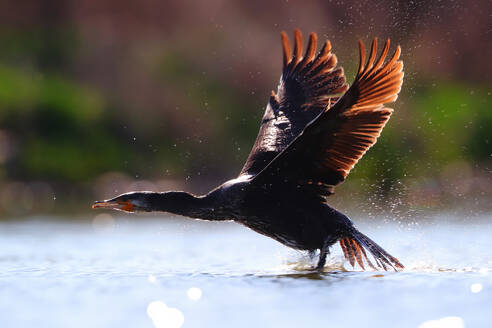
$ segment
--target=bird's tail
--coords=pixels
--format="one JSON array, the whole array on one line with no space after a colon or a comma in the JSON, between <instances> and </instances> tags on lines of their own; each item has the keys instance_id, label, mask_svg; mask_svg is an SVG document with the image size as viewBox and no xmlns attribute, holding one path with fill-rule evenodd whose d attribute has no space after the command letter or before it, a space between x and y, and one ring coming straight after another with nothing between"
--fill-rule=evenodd
<instances>
[{"instance_id":1,"label":"bird's tail","mask_svg":"<svg viewBox=\"0 0 492 328\"><path fill-rule=\"evenodd\" d=\"M355 266L355 261L363 269L365 270L364 261L365 260L369 266L375 270L380 269L388 270L388 266L392 267L396 272L399 269L403 269L404 267L397 259L389 254L381 247L367 236L363 234L354 227L349 233L349 235L341 238L339 242L344 254L345 258L349 261L352 266ZM367 249L372 255L375 261L376 265L371 262L368 257L365 249Z\"/></svg>"}]
</instances>

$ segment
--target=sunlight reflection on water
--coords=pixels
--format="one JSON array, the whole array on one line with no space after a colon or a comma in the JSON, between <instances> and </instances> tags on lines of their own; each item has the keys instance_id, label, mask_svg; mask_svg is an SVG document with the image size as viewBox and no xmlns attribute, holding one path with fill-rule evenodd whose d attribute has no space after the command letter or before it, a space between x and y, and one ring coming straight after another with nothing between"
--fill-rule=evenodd
<instances>
[{"instance_id":1,"label":"sunlight reflection on water","mask_svg":"<svg viewBox=\"0 0 492 328\"><path fill-rule=\"evenodd\" d=\"M481 283L475 283L471 285L470 290L474 293L480 293L478 292L482 291L483 287Z\"/></svg>"},{"instance_id":2,"label":"sunlight reflection on water","mask_svg":"<svg viewBox=\"0 0 492 328\"><path fill-rule=\"evenodd\" d=\"M179 310L175 308L170 308L164 303L160 301L152 301L147 307L147 314L152 320L156 328L179 328L183 325L184 321L184 317L183 313Z\"/></svg>"},{"instance_id":3,"label":"sunlight reflection on water","mask_svg":"<svg viewBox=\"0 0 492 328\"><path fill-rule=\"evenodd\" d=\"M31 221L0 224L0 316L3 328L35 326L39 328L68 327L80 328L137 327L225 327L278 326L295 328L309 326L356 327L366 326L415 328L454 327L489 327L488 310L492 305L491 220L462 223L450 223L453 219L416 225L411 230L388 223L377 225L362 221L359 225L361 230L402 261L406 268L403 272L354 271L344 260L339 247L335 245L323 273L312 271L313 262L305 253L292 250L234 223L213 223L171 218L109 217L99 215L87 222Z\"/></svg>"},{"instance_id":4,"label":"sunlight reflection on water","mask_svg":"<svg viewBox=\"0 0 492 328\"><path fill-rule=\"evenodd\" d=\"M202 292L200 288L192 287L193 288L188 289L187 294L189 299L194 300L199 300L202 296Z\"/></svg>"},{"instance_id":5,"label":"sunlight reflection on water","mask_svg":"<svg viewBox=\"0 0 492 328\"><path fill-rule=\"evenodd\" d=\"M425 322L418 326L418 328L464 328L465 324L462 318L458 317L454 317L453 316L449 317L444 317L437 320L430 320Z\"/></svg>"},{"instance_id":6,"label":"sunlight reflection on water","mask_svg":"<svg viewBox=\"0 0 492 328\"><path fill-rule=\"evenodd\" d=\"M148 277L148 281L151 283L155 284L157 282L157 278L153 275L149 275Z\"/></svg>"}]
</instances>

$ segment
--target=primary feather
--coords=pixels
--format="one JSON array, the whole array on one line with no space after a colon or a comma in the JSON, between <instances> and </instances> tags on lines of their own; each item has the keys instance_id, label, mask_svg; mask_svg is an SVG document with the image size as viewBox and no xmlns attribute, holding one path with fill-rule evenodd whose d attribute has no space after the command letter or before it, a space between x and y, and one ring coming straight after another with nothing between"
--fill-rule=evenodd
<instances>
[{"instance_id":1,"label":"primary feather","mask_svg":"<svg viewBox=\"0 0 492 328\"><path fill-rule=\"evenodd\" d=\"M301 133L308 123L316 117L331 104L336 103L336 95L345 92L348 87L346 83L342 68L336 68L337 60L336 56L331 53L331 43L327 40L318 54L315 58L317 38L315 33L310 34L308 44L304 56L302 56L302 36L300 31L296 30L294 34L294 48L292 52L287 35L283 31L281 35L283 52L283 70L276 93L272 92L265 111L257 138L252 150L240 174L257 174L272 160L281 152Z\"/></svg>"},{"instance_id":2,"label":"primary feather","mask_svg":"<svg viewBox=\"0 0 492 328\"><path fill-rule=\"evenodd\" d=\"M363 43L359 41L360 57L360 63L358 72L354 82L347 92L332 106L327 106L294 138L292 142L279 153L254 179L259 183L273 179L281 174L284 183L288 183L323 196L333 193L333 188L338 184L344 181L350 171L363 155L376 141L393 110L383 104L395 101L403 81L403 63L399 61L400 51L398 46L390 61L384 62L391 42L387 40L383 50L376 62L377 39L373 39L369 60L365 64L365 52Z\"/></svg>"}]
</instances>

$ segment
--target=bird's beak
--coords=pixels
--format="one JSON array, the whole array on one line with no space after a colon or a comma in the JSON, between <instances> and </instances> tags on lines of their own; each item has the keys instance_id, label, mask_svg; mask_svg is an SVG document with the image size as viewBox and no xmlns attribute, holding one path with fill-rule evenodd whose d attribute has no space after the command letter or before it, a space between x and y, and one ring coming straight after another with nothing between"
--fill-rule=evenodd
<instances>
[{"instance_id":1,"label":"bird's beak","mask_svg":"<svg viewBox=\"0 0 492 328\"><path fill-rule=\"evenodd\" d=\"M128 212L134 212L134 208L133 204L128 201L119 201L107 200L105 201L96 201L92 206L93 209L102 208L112 209L117 210Z\"/></svg>"}]
</instances>

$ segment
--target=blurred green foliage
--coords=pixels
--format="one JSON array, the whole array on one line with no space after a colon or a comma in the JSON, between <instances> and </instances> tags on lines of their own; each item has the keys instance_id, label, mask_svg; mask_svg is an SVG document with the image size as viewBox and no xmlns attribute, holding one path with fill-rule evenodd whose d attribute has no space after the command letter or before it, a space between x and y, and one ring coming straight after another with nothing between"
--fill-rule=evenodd
<instances>
[{"instance_id":1,"label":"blurred green foliage","mask_svg":"<svg viewBox=\"0 0 492 328\"><path fill-rule=\"evenodd\" d=\"M45 74L29 72L0 65L0 122L3 127L7 127L10 134L15 136L18 153L8 167L10 170L7 174L20 179L44 179L79 181L90 179L106 170L123 169L122 160L127 147L107 132L107 121L104 117L105 104L100 95L88 88L62 78L56 74Z\"/></svg>"},{"instance_id":2,"label":"blurred green foliage","mask_svg":"<svg viewBox=\"0 0 492 328\"><path fill-rule=\"evenodd\" d=\"M108 170L126 170L146 171L145 161L132 161L128 154L136 151L127 144L132 132L124 134L114 129L115 116L108 101L95 91L74 81L67 80L56 74L38 74L0 65L0 122L18 137L21 145L12 174L24 178L78 181L89 180ZM449 81L423 83L405 103L405 113L396 111L377 144L356 167L354 175L371 181L386 180L391 183L405 175L415 176L436 174L445 164L457 159L462 159L477 163L490 160L492 116L490 95L485 88L471 86ZM226 145L231 139L243 150L239 156L245 159L258 128L261 109L256 116L245 116L248 106L254 106L254 102L220 81L206 78L176 58L169 55L162 61L161 72L163 77L172 81L177 90L184 88L192 82L201 81L188 95L194 107L203 107L209 121L227 121L216 125L218 138L213 142L223 142L222 149L230 149L231 145ZM172 141L152 140L158 145L170 146ZM188 163L178 164L192 165L196 160L191 153ZM151 159L146 151L138 155ZM167 153L161 159L165 161L171 155ZM206 93L206 106L201 106ZM170 159L170 167L177 165Z\"/></svg>"},{"instance_id":3,"label":"blurred green foliage","mask_svg":"<svg viewBox=\"0 0 492 328\"><path fill-rule=\"evenodd\" d=\"M31 181L36 180L73 185L77 188L89 185L107 172L121 172L128 176L149 179L200 180L199 174L217 182L238 172L254 142L270 90L276 88L274 77L265 71L269 64L263 66L263 73L257 66L266 60L264 47L270 44L259 37L257 45L234 39L228 44L225 35L203 31L203 35L216 35L206 42L202 40L202 32L190 35L190 41L171 37L154 45L151 41L139 43L139 37L128 32L119 41L101 32L101 38L94 40L83 35L81 27L91 26L90 20L81 22L77 30L62 14L58 23L52 24L49 16L35 28L0 28L0 42L3 46L0 55L0 181ZM454 162L467 162L473 169L490 172L492 144L492 115L491 88L486 79L462 80L453 75L428 74L409 64L412 79L404 84L393 115L378 142L354 168L350 181L363 181L361 187L389 193L398 181L408 178L439 177L443 170ZM347 72L354 71L356 59L347 55ZM344 42L337 42L337 54L351 53L343 48ZM224 63L224 58L235 58L236 62ZM247 62L247 54L258 60ZM353 75L347 74L348 82Z\"/></svg>"},{"instance_id":4,"label":"blurred green foliage","mask_svg":"<svg viewBox=\"0 0 492 328\"><path fill-rule=\"evenodd\" d=\"M382 181L387 191L398 180L404 177L418 177L423 176L430 177L438 175L445 166L455 161L465 161L473 163L475 167L486 167L491 162L492 146L492 98L489 91L483 86L472 86L453 81L428 81L420 84L410 97L403 91L401 98L405 99L405 103L401 111L398 101L393 106L396 110L375 146L369 150L362 161L358 163L353 173L354 177L364 178L370 182Z\"/></svg>"}]
</instances>

